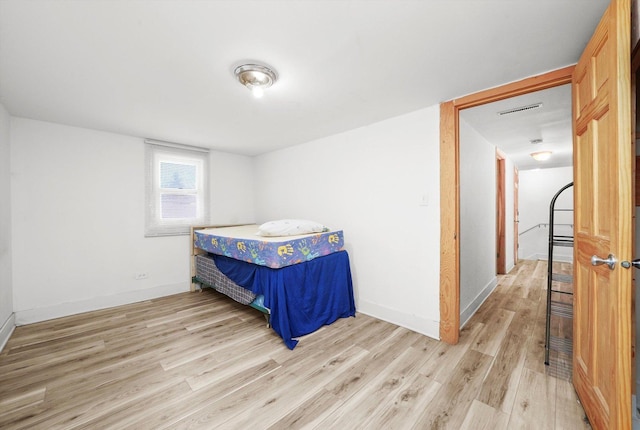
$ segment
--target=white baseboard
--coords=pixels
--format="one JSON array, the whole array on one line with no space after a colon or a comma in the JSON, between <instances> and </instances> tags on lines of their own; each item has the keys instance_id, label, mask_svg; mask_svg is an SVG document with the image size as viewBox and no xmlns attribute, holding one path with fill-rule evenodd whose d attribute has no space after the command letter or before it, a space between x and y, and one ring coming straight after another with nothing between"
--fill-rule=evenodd
<instances>
[{"instance_id":1,"label":"white baseboard","mask_svg":"<svg viewBox=\"0 0 640 430\"><path fill-rule=\"evenodd\" d=\"M541 254L534 253L534 254L529 255L522 258L524 260L539 260L543 258L539 258L543 255ZM546 260L546 253L544 256L544 260Z\"/></svg>"},{"instance_id":2,"label":"white baseboard","mask_svg":"<svg viewBox=\"0 0 640 430\"><path fill-rule=\"evenodd\" d=\"M357 312L397 325L427 336L435 339L439 339L439 322L430 320L417 316L369 302L360 299L358 302Z\"/></svg>"},{"instance_id":3,"label":"white baseboard","mask_svg":"<svg viewBox=\"0 0 640 430\"><path fill-rule=\"evenodd\" d=\"M14 330L16 325L15 321L16 321L15 315L16 314L12 313L0 328L0 352L2 351Z\"/></svg>"},{"instance_id":4,"label":"white baseboard","mask_svg":"<svg viewBox=\"0 0 640 430\"><path fill-rule=\"evenodd\" d=\"M497 285L497 279L495 276L481 291L476 297L461 313L460 317L461 325L461 329L468 321L476 312L496 287Z\"/></svg>"},{"instance_id":5,"label":"white baseboard","mask_svg":"<svg viewBox=\"0 0 640 430\"><path fill-rule=\"evenodd\" d=\"M148 289L132 291L115 295L107 296L102 296L80 301L57 304L45 307L33 309L15 311L15 324L19 326L91 311L123 305L190 291L190 283L184 281L184 283L165 285Z\"/></svg>"},{"instance_id":6,"label":"white baseboard","mask_svg":"<svg viewBox=\"0 0 640 430\"><path fill-rule=\"evenodd\" d=\"M522 259L527 260L541 260L546 261L548 260L548 256L545 252L544 254L540 253L535 253L531 255ZM559 255L555 255L554 257L554 261L558 262L573 263L573 256Z\"/></svg>"}]
</instances>

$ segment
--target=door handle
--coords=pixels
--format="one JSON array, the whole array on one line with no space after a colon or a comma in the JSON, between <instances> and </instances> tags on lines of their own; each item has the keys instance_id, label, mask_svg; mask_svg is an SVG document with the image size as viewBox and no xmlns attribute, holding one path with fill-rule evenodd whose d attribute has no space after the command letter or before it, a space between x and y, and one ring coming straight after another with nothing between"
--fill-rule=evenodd
<instances>
[{"instance_id":1,"label":"door handle","mask_svg":"<svg viewBox=\"0 0 640 430\"><path fill-rule=\"evenodd\" d=\"M636 259L630 262L628 261L622 261L621 264L622 267L627 269L631 267L640 268L640 259Z\"/></svg>"},{"instance_id":2,"label":"door handle","mask_svg":"<svg viewBox=\"0 0 640 430\"><path fill-rule=\"evenodd\" d=\"M617 261L614 255L613 254L609 254L606 260L594 255L591 258L591 264L594 266L605 264L609 267L610 270L614 270Z\"/></svg>"}]
</instances>

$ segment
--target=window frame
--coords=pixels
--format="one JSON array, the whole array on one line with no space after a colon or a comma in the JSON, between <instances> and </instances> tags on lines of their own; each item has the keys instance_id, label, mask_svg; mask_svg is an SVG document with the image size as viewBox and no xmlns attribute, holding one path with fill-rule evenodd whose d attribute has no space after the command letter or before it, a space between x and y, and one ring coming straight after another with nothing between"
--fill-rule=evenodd
<instances>
[{"instance_id":1,"label":"window frame","mask_svg":"<svg viewBox=\"0 0 640 430\"><path fill-rule=\"evenodd\" d=\"M146 184L145 237L188 235L191 226L208 224L209 218L209 196L208 191L209 149L173 143L145 139L146 177ZM196 189L161 188L161 170L160 165L164 162L178 164L193 165L196 169ZM196 195L196 216L183 218L162 218L162 195Z\"/></svg>"}]
</instances>

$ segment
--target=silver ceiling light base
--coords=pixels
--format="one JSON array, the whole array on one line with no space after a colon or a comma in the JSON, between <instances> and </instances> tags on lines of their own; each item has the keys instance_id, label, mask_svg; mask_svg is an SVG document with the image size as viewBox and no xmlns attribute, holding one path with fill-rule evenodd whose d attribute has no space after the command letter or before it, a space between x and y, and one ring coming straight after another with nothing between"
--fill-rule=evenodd
<instances>
[{"instance_id":1,"label":"silver ceiling light base","mask_svg":"<svg viewBox=\"0 0 640 430\"><path fill-rule=\"evenodd\" d=\"M275 71L263 65L251 64L246 64L237 67L234 71L234 73L239 82L250 90L255 97L262 97L265 89L270 87L276 82L277 78Z\"/></svg>"}]
</instances>

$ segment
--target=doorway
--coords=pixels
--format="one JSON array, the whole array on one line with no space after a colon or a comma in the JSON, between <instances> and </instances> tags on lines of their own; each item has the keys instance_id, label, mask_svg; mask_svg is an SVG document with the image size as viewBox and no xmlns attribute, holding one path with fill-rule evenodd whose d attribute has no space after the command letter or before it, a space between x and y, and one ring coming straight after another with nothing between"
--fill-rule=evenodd
<instances>
[{"instance_id":1,"label":"doorway","mask_svg":"<svg viewBox=\"0 0 640 430\"><path fill-rule=\"evenodd\" d=\"M441 143L440 148L441 182L441 242L440 271L441 275L440 292L440 336L443 341L453 344L458 342L460 326L460 192L458 188L460 169L460 111L477 106L570 83L574 66L565 68L474 94L441 104L440 129Z\"/></svg>"},{"instance_id":2,"label":"doorway","mask_svg":"<svg viewBox=\"0 0 640 430\"><path fill-rule=\"evenodd\" d=\"M460 290L461 327L467 322L496 287L500 275L506 275L515 267L518 256L516 246L519 233L515 227L518 208L516 201L516 167L520 167L524 192L522 202L525 233L522 237L524 258L533 260L546 259L548 244L549 203L557 190L572 181L572 153L571 90L568 84L463 110L460 115ZM545 150L553 153L547 160L536 160L529 155Z\"/></svg>"}]
</instances>

